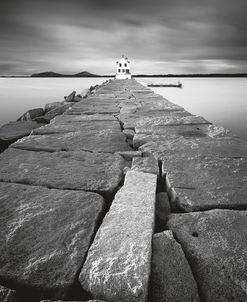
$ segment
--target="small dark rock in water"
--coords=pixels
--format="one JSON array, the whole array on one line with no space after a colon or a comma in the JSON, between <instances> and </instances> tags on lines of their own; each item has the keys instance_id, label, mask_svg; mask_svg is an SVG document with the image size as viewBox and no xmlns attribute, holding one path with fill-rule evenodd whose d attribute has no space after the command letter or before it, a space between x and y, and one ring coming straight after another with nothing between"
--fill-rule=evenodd
<instances>
[{"instance_id":1,"label":"small dark rock in water","mask_svg":"<svg viewBox=\"0 0 247 302\"><path fill-rule=\"evenodd\" d=\"M33 121L19 121L17 122L10 122L7 124L3 125L0 129L0 152L1 152L14 142L19 139L30 134L32 130L39 127L43 125L44 124L38 124L37 122Z\"/></svg>"},{"instance_id":2,"label":"small dark rock in water","mask_svg":"<svg viewBox=\"0 0 247 302\"><path fill-rule=\"evenodd\" d=\"M37 117L42 116L44 114L44 110L41 108L37 108L29 110L25 113L19 118L18 117L17 121L30 121Z\"/></svg>"},{"instance_id":3,"label":"small dark rock in water","mask_svg":"<svg viewBox=\"0 0 247 302\"><path fill-rule=\"evenodd\" d=\"M13 290L7 288L0 285L0 301L3 302L15 302L16 300L16 292Z\"/></svg>"}]
</instances>

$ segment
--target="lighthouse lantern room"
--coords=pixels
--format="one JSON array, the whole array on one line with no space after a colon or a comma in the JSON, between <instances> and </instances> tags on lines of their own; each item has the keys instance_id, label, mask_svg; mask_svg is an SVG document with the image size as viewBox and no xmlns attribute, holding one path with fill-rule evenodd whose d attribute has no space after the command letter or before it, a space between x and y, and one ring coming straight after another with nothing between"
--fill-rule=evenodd
<instances>
[{"instance_id":1,"label":"lighthouse lantern room","mask_svg":"<svg viewBox=\"0 0 247 302\"><path fill-rule=\"evenodd\" d=\"M117 63L117 66L116 79L131 79L130 66L130 61L123 55L121 59L115 63Z\"/></svg>"}]
</instances>

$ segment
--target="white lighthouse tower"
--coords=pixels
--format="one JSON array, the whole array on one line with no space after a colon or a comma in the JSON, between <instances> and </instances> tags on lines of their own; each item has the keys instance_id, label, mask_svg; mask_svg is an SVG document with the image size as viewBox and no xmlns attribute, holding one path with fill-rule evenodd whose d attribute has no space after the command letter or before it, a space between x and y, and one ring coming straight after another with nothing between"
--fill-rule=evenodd
<instances>
[{"instance_id":1,"label":"white lighthouse tower","mask_svg":"<svg viewBox=\"0 0 247 302\"><path fill-rule=\"evenodd\" d=\"M116 79L131 79L130 66L130 61L123 55L121 59L120 60L116 62L117 66Z\"/></svg>"}]
</instances>

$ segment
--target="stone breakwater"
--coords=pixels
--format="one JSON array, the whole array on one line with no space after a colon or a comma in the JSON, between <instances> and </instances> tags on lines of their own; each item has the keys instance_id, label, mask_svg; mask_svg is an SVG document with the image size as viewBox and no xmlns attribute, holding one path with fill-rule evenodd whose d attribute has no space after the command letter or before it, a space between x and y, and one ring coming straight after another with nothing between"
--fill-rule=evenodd
<instances>
[{"instance_id":1,"label":"stone breakwater","mask_svg":"<svg viewBox=\"0 0 247 302\"><path fill-rule=\"evenodd\" d=\"M126 302L199 301L203 302L234 301L247 301L247 143L222 127L218 127L201 117L195 116L133 80L112 80L100 87L92 94L69 107L64 114L56 117L47 125L34 129L30 135L13 143L0 156L0 301L38 302L46 300L87 301Z\"/></svg>"}]
</instances>

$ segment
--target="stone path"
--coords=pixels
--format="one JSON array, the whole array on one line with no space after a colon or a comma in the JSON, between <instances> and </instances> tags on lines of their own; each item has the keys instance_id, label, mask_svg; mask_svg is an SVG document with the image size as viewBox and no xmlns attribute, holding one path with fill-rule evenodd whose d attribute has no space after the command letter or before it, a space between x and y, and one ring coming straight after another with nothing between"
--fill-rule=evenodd
<instances>
[{"instance_id":1,"label":"stone path","mask_svg":"<svg viewBox=\"0 0 247 302\"><path fill-rule=\"evenodd\" d=\"M247 143L226 129L212 124L202 117L195 116L133 80L114 80L103 84L91 95L72 106L62 115L55 117L50 124L34 130L31 135L17 141L0 155L0 287L3 301L25 301L58 300L83 301L95 299L111 302L116 301L158 301L211 301L247 301L247 231Z\"/></svg>"}]
</instances>

